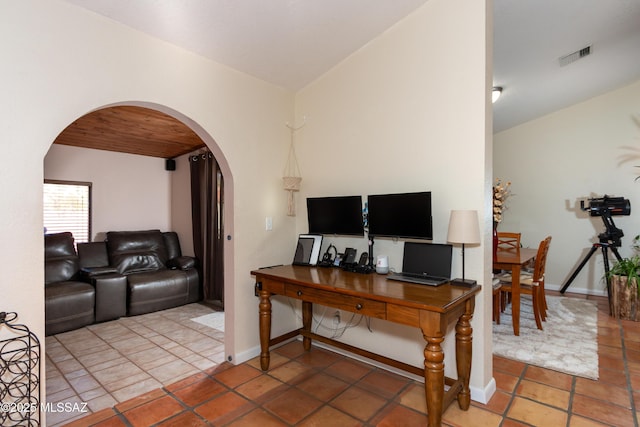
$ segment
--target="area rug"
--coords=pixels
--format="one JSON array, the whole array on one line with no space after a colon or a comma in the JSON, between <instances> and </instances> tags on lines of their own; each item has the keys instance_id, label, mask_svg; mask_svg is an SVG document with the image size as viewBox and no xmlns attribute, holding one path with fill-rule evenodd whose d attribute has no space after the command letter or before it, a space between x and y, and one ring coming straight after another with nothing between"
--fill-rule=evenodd
<instances>
[{"instance_id":1,"label":"area rug","mask_svg":"<svg viewBox=\"0 0 640 427\"><path fill-rule=\"evenodd\" d=\"M207 326L218 330L224 332L224 312L215 312L209 314L190 319L190 320Z\"/></svg>"},{"instance_id":2,"label":"area rug","mask_svg":"<svg viewBox=\"0 0 640 427\"><path fill-rule=\"evenodd\" d=\"M548 306L547 319L543 324L544 331L536 328L530 296L522 296L521 301L520 336L513 335L511 304L501 316L500 325L493 324L493 354L553 370L591 379L598 379L597 313L597 308L595 302L582 299L547 296Z\"/></svg>"}]
</instances>

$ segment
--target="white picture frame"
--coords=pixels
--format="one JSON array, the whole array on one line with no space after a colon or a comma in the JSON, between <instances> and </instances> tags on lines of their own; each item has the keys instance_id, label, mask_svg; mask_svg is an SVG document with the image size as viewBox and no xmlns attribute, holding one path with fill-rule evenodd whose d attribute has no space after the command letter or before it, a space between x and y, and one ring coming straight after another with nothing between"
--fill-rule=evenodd
<instances>
[{"instance_id":1,"label":"white picture frame","mask_svg":"<svg viewBox=\"0 0 640 427\"><path fill-rule=\"evenodd\" d=\"M293 261L293 265L301 265L314 266L318 263L322 241L322 235L300 234L298 238Z\"/></svg>"}]
</instances>

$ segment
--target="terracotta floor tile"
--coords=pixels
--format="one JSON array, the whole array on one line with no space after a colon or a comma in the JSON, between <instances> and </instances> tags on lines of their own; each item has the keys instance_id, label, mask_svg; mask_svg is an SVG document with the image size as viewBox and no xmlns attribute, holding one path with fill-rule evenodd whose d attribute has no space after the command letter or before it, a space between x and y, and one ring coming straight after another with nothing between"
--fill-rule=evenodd
<instances>
[{"instance_id":1,"label":"terracotta floor tile","mask_svg":"<svg viewBox=\"0 0 640 427\"><path fill-rule=\"evenodd\" d=\"M523 373L526 367L525 363L493 355L493 364L494 370L506 373L518 377Z\"/></svg>"},{"instance_id":2,"label":"terracotta floor tile","mask_svg":"<svg viewBox=\"0 0 640 427\"><path fill-rule=\"evenodd\" d=\"M165 391L161 389L154 390L121 403L117 404L115 407L118 411L123 412L131 409L145 404L152 401L160 398L166 395Z\"/></svg>"},{"instance_id":3,"label":"terracotta floor tile","mask_svg":"<svg viewBox=\"0 0 640 427\"><path fill-rule=\"evenodd\" d=\"M323 406L320 410L316 412L297 425L301 427L321 427L325 426L338 427L358 427L362 425L360 421L336 409L329 406Z\"/></svg>"},{"instance_id":4,"label":"terracotta floor tile","mask_svg":"<svg viewBox=\"0 0 640 427\"><path fill-rule=\"evenodd\" d=\"M487 409L500 415L504 415L508 406L512 399L514 395L500 391L496 391L491 398L487 404L483 404L472 401L471 405L479 406L479 407Z\"/></svg>"},{"instance_id":5,"label":"terracotta floor tile","mask_svg":"<svg viewBox=\"0 0 640 427\"><path fill-rule=\"evenodd\" d=\"M261 403L271 399L275 393L275 395L282 393L291 386L285 384L278 380L268 375L261 375L236 388L236 392L253 401Z\"/></svg>"},{"instance_id":6,"label":"terracotta floor tile","mask_svg":"<svg viewBox=\"0 0 640 427\"><path fill-rule=\"evenodd\" d=\"M207 420L212 422L216 425L226 423L256 408L254 404L233 392L227 392L204 403L193 410Z\"/></svg>"},{"instance_id":7,"label":"terracotta floor tile","mask_svg":"<svg viewBox=\"0 0 640 427\"><path fill-rule=\"evenodd\" d=\"M349 387L349 384L335 377L323 373L319 373L312 376L298 384L297 387L312 396L323 401L328 401L332 399L347 388Z\"/></svg>"},{"instance_id":8,"label":"terracotta floor tile","mask_svg":"<svg viewBox=\"0 0 640 427\"><path fill-rule=\"evenodd\" d=\"M499 415L490 411L473 406L470 407L468 411L462 411L456 402L453 402L443 414L443 422L449 425L457 427L466 427L470 426L477 427L498 427L503 418ZM554 424L546 424L548 427Z\"/></svg>"},{"instance_id":9,"label":"terracotta floor tile","mask_svg":"<svg viewBox=\"0 0 640 427\"><path fill-rule=\"evenodd\" d=\"M508 419L504 419L503 424L502 422L501 427L530 427L530 424L526 424L519 422L515 420Z\"/></svg>"},{"instance_id":10,"label":"terracotta floor tile","mask_svg":"<svg viewBox=\"0 0 640 427\"><path fill-rule=\"evenodd\" d=\"M582 417L576 415L572 415L569 423L569 427L604 427L609 425L592 420Z\"/></svg>"},{"instance_id":11,"label":"terracotta floor tile","mask_svg":"<svg viewBox=\"0 0 640 427\"><path fill-rule=\"evenodd\" d=\"M568 409L570 398L570 392L552 387L545 384L527 380L523 380L518 386L516 392L517 395L549 405L565 411L569 410Z\"/></svg>"},{"instance_id":12,"label":"terracotta floor tile","mask_svg":"<svg viewBox=\"0 0 640 427\"><path fill-rule=\"evenodd\" d=\"M293 359L305 353L302 343L299 341L293 341L283 345L273 350L272 349L272 353L277 353L286 357L290 359Z\"/></svg>"},{"instance_id":13,"label":"terracotta floor tile","mask_svg":"<svg viewBox=\"0 0 640 427\"><path fill-rule=\"evenodd\" d=\"M513 375L494 371L494 377L496 384L497 389L508 393L512 393L514 391L517 384L520 378Z\"/></svg>"},{"instance_id":14,"label":"terracotta floor tile","mask_svg":"<svg viewBox=\"0 0 640 427\"><path fill-rule=\"evenodd\" d=\"M624 360L617 356L612 356L604 355L599 358L599 366L601 369L603 368L615 370L624 370Z\"/></svg>"},{"instance_id":15,"label":"terracotta floor tile","mask_svg":"<svg viewBox=\"0 0 640 427\"><path fill-rule=\"evenodd\" d=\"M274 414L281 419L290 424L295 424L303 419L323 405L323 402L295 388L290 388L279 396L263 405L264 408Z\"/></svg>"},{"instance_id":16,"label":"terracotta floor tile","mask_svg":"<svg viewBox=\"0 0 640 427\"><path fill-rule=\"evenodd\" d=\"M107 420L111 418L117 417L116 412L111 408L107 408L82 418L81 420L76 421L66 424L66 427L85 427L89 425L93 425ZM124 423L120 424L124 426Z\"/></svg>"},{"instance_id":17,"label":"terracotta floor tile","mask_svg":"<svg viewBox=\"0 0 640 427\"><path fill-rule=\"evenodd\" d=\"M314 367L321 368L326 367L340 360L343 357L334 352L330 352L326 350L318 348L312 348L312 350L308 352L305 352L298 357L297 360L309 366Z\"/></svg>"},{"instance_id":18,"label":"terracotta floor tile","mask_svg":"<svg viewBox=\"0 0 640 427\"><path fill-rule=\"evenodd\" d=\"M380 414L376 416L372 423L378 427L395 427L399 426L408 427L422 427L426 425L427 417L425 414L417 412L403 406L395 404L391 404Z\"/></svg>"},{"instance_id":19,"label":"terracotta floor tile","mask_svg":"<svg viewBox=\"0 0 640 427\"><path fill-rule=\"evenodd\" d=\"M377 370L370 373L360 380L358 384L359 385L364 388L380 395L387 399L391 399L410 383L408 379L392 373L380 370Z\"/></svg>"},{"instance_id":20,"label":"terracotta floor tile","mask_svg":"<svg viewBox=\"0 0 640 427\"><path fill-rule=\"evenodd\" d=\"M513 402L507 413L507 417L536 426L562 426L566 425L568 418L568 413L527 399L516 397Z\"/></svg>"},{"instance_id":21,"label":"terracotta floor tile","mask_svg":"<svg viewBox=\"0 0 640 427\"><path fill-rule=\"evenodd\" d=\"M624 370L620 371L611 369L599 368L598 381L618 386L619 387L626 387L628 382L626 373Z\"/></svg>"},{"instance_id":22,"label":"terracotta floor tile","mask_svg":"<svg viewBox=\"0 0 640 427\"><path fill-rule=\"evenodd\" d=\"M223 371L216 375L216 379L229 387L233 388L250 380L260 375L261 375L261 371L247 365L241 364L230 368Z\"/></svg>"},{"instance_id":23,"label":"terracotta floor tile","mask_svg":"<svg viewBox=\"0 0 640 427\"><path fill-rule=\"evenodd\" d=\"M177 398L188 406L192 407L223 393L227 391L228 389L218 382L210 378L205 378L201 380L175 391L174 394Z\"/></svg>"},{"instance_id":24,"label":"terracotta floor tile","mask_svg":"<svg viewBox=\"0 0 640 427\"><path fill-rule=\"evenodd\" d=\"M387 400L379 396L356 386L352 386L334 399L329 403L334 407L360 420L365 421L369 420L374 414L387 404Z\"/></svg>"},{"instance_id":25,"label":"terracotta floor tile","mask_svg":"<svg viewBox=\"0 0 640 427\"><path fill-rule=\"evenodd\" d=\"M126 423L119 417L115 416L104 420L92 425L92 427L128 427ZM80 427L80 425L84 427L88 426L86 424L79 424Z\"/></svg>"},{"instance_id":26,"label":"terracotta floor tile","mask_svg":"<svg viewBox=\"0 0 640 427\"><path fill-rule=\"evenodd\" d=\"M47 350L46 356L47 401L87 401L94 413L82 418L76 414L52 414L46 419L49 427L71 426L130 427L150 424L163 427L219 425L231 426L298 427L410 426L427 424L424 384L317 347L305 353L301 341L292 341L271 352L271 370L261 371L259 357L237 366L225 361L223 334L201 325L183 330L179 323L209 312L206 307L196 304L181 308L121 319L116 323L109 322L46 338ZM598 302L598 335L599 379L595 381L573 376L494 356L493 363L497 390L486 405L472 401L468 411L461 411L456 401L443 414L443 427L491 426L512 427L559 425L571 427L635 426L640 416L630 410L632 398L635 407L640 407L640 322L623 322L609 318L607 298L588 297ZM145 388L149 381L156 381L158 388L129 399L128 394ZM147 354L135 350L150 344L157 345ZM166 377L161 382L147 372L157 368L157 375ZM99 409L102 404L115 404L115 409ZM94 383L91 379L112 381L107 385ZM108 338L117 343L112 346L101 338ZM135 360L127 359L116 347ZM143 370L138 373L129 363ZM173 371L162 371L165 364ZM212 356L218 364L211 366Z\"/></svg>"},{"instance_id":27,"label":"terracotta floor tile","mask_svg":"<svg viewBox=\"0 0 640 427\"><path fill-rule=\"evenodd\" d=\"M601 382L580 378L576 378L575 393L584 395L618 405L626 408L631 409L631 399L627 387L619 387Z\"/></svg>"},{"instance_id":28,"label":"terracotta floor tile","mask_svg":"<svg viewBox=\"0 0 640 427\"><path fill-rule=\"evenodd\" d=\"M228 427L257 427L255 426L264 427L287 427L288 425L277 419L277 418L263 410L258 408L245 415L244 415L228 425Z\"/></svg>"},{"instance_id":29,"label":"terracotta floor tile","mask_svg":"<svg viewBox=\"0 0 640 427\"><path fill-rule=\"evenodd\" d=\"M287 363L275 369L269 370L269 374L283 382L289 384L295 384L307 378L315 372L312 368L294 360Z\"/></svg>"},{"instance_id":30,"label":"terracotta floor tile","mask_svg":"<svg viewBox=\"0 0 640 427\"><path fill-rule=\"evenodd\" d=\"M192 412L187 411L169 419L158 424L157 427L207 427L210 425L201 418Z\"/></svg>"},{"instance_id":31,"label":"terracotta floor tile","mask_svg":"<svg viewBox=\"0 0 640 427\"><path fill-rule=\"evenodd\" d=\"M626 409L607 402L603 402L583 395L576 394L573 399L572 408L573 413L598 421L619 427L634 426L635 423L632 411Z\"/></svg>"},{"instance_id":32,"label":"terracotta floor tile","mask_svg":"<svg viewBox=\"0 0 640 427\"><path fill-rule=\"evenodd\" d=\"M424 384L419 383L415 383L409 385L400 395L397 399L399 403L421 413L426 414L427 412L426 397L426 393L425 389Z\"/></svg>"},{"instance_id":33,"label":"terracotta floor tile","mask_svg":"<svg viewBox=\"0 0 640 427\"><path fill-rule=\"evenodd\" d=\"M374 369L371 365L367 365L361 362L347 358L343 358L327 368L325 372L335 376L340 379L346 381L354 382L362 378Z\"/></svg>"},{"instance_id":34,"label":"terracotta floor tile","mask_svg":"<svg viewBox=\"0 0 640 427\"><path fill-rule=\"evenodd\" d=\"M573 379L571 375L566 374L551 370L534 366L528 366L524 378L529 380L534 381L555 387L567 391L571 390Z\"/></svg>"},{"instance_id":35,"label":"terracotta floor tile","mask_svg":"<svg viewBox=\"0 0 640 427\"><path fill-rule=\"evenodd\" d=\"M176 400L169 396L165 396L144 404L125 412L125 416L132 426L137 427L146 427L160 422L183 411L184 409Z\"/></svg>"}]
</instances>

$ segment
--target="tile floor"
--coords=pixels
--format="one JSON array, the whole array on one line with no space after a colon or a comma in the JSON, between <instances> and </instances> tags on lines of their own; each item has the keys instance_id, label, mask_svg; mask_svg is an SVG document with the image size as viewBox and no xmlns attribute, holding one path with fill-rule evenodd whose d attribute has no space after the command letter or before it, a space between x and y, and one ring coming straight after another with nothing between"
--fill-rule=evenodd
<instances>
[{"instance_id":1,"label":"tile floor","mask_svg":"<svg viewBox=\"0 0 640 427\"><path fill-rule=\"evenodd\" d=\"M422 384L320 348L305 353L300 342L295 341L272 351L271 369L266 373L260 371L257 358L237 366L223 362L156 388L67 424L73 426L297 426L425 426L425 407L424 388ZM501 358L494 358L494 374L498 390L487 405L474 402L468 412L461 411L454 402L443 415L444 426L567 426L571 427L604 426L638 426L639 415L636 411L636 398L640 404L640 323L614 320L609 317L606 298L595 298L599 308L598 327L600 379L595 381L564 374ZM76 395L83 398L83 391L74 388L74 374L68 380ZM134 327L154 337L149 325L138 325ZM114 387L106 385L106 391L118 396ZM163 343L172 348L164 339L156 338ZM66 421L47 425L64 425ZM161 337L171 337L158 332Z\"/></svg>"}]
</instances>

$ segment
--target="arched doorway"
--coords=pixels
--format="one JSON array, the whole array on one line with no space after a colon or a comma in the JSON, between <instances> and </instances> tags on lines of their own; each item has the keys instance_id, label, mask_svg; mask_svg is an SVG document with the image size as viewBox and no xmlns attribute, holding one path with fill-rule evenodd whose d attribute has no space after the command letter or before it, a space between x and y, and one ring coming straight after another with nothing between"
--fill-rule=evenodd
<instances>
[{"instance_id":1,"label":"arched doorway","mask_svg":"<svg viewBox=\"0 0 640 427\"><path fill-rule=\"evenodd\" d=\"M233 180L227 162L212 137L200 126L185 116L166 107L153 104L141 103L126 103L106 106L91 113L109 113L113 119L121 120L121 124L124 129L127 118L123 115L142 113L137 119L138 123L145 125L145 118L150 121L149 117L159 117L163 120L168 120L168 125L162 128L171 130L176 135L189 135L201 144L190 145L190 148L208 148L214 155L218 161L222 173L225 179L225 198L228 202L223 204L225 217L230 219L225 225L225 236L231 236L233 228L232 214L231 209L233 205ZM65 144L86 148L97 148L103 150L126 152L145 156L144 151L144 144L133 143L125 144L125 147L118 150L110 150L106 148L88 144L74 143L76 144ZM233 274L233 248L231 239L224 239L225 249L224 265L230 276ZM229 303L233 298L233 290L230 285L230 278L224 278L225 297ZM224 354L230 354L232 334L227 332L225 335L225 349ZM154 156L163 159L157 163L160 168L164 168L164 159L174 156L163 154ZM96 117L101 117L103 121L97 120L97 125L108 126L103 114L96 114ZM83 122L79 120L73 123L78 124L79 132L88 132L87 128L83 126ZM153 147L152 143L147 143L149 150L162 150L162 147ZM226 331L233 329L231 322L225 322ZM139 126L136 130L144 135L145 126ZM191 245L191 238L181 242L184 246ZM181 188L176 191L183 194L189 192L188 189ZM226 312L225 317L232 320L232 313ZM163 139L172 139L168 133L163 135ZM232 310L233 304L228 304L228 309ZM188 166L185 155L182 160ZM177 142L168 140L167 145ZM182 235L191 236L190 231ZM147 140L151 139L152 135L147 135ZM96 229L95 232L107 230ZM88 136L85 140L92 140Z\"/></svg>"}]
</instances>

